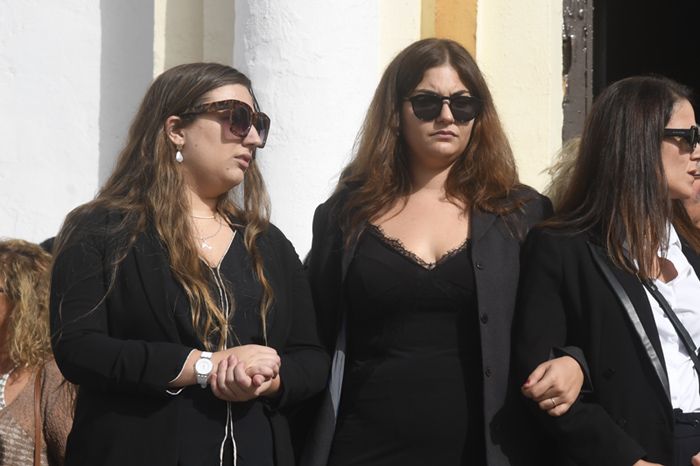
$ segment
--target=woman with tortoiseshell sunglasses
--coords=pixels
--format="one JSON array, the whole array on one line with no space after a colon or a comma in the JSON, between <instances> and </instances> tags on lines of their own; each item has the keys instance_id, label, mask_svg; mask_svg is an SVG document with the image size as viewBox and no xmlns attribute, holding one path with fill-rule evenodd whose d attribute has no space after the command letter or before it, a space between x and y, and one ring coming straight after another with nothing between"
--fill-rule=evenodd
<instances>
[{"instance_id":1,"label":"woman with tortoiseshell sunglasses","mask_svg":"<svg viewBox=\"0 0 700 466\"><path fill-rule=\"evenodd\" d=\"M210 63L180 65L163 73L151 85L132 124L127 141L112 174L95 199L70 213L56 241L51 298L53 345L58 365L66 378L79 386L74 425L66 449L66 465L291 466L294 462L286 410L323 389L330 362L318 339L308 282L292 244L269 221L268 200L255 155L267 140L271 120L259 110L248 77L228 66Z\"/></svg>"}]
</instances>

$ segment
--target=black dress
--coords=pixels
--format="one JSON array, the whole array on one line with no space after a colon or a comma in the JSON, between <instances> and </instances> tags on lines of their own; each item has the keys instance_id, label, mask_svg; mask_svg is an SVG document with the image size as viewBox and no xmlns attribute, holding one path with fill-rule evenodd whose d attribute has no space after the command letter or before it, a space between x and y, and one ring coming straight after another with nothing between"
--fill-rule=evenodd
<instances>
[{"instance_id":1,"label":"black dress","mask_svg":"<svg viewBox=\"0 0 700 466\"><path fill-rule=\"evenodd\" d=\"M197 385L186 387L180 395L181 399L178 427L178 466L192 466L233 465L234 447L237 458L237 466L274 466L272 427L265 412L265 405L259 398L245 402L226 402L214 397L210 387L203 389ZM239 231L234 237L218 268L210 268L210 281L213 295L223 309L229 308L231 313L229 347L248 344L263 344L259 307L262 292L260 283L255 279L249 256L243 243L242 235ZM196 348L203 347L193 328L189 306L185 305L184 295L178 288L169 295L181 298L175 305L176 320L183 343Z\"/></svg>"},{"instance_id":2,"label":"black dress","mask_svg":"<svg viewBox=\"0 0 700 466\"><path fill-rule=\"evenodd\" d=\"M359 242L356 256L348 271L346 292L350 308L348 314L348 357L338 422L329 464L333 466L358 465L480 465L485 463L484 452L481 359L476 296L469 241L447 253L434 264L427 264L408 251L396 240L386 237L378 227L370 226Z\"/></svg>"}]
</instances>

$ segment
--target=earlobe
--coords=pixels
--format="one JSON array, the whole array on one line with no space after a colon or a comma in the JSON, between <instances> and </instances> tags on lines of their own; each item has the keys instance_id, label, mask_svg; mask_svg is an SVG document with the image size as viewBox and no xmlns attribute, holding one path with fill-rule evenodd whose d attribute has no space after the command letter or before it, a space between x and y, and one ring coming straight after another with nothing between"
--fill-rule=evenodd
<instances>
[{"instance_id":1,"label":"earlobe","mask_svg":"<svg viewBox=\"0 0 700 466\"><path fill-rule=\"evenodd\" d=\"M178 146L182 146L185 144L185 140L184 133L180 124L181 122L180 117L175 116L171 116L166 119L164 125L164 129L167 136L174 145Z\"/></svg>"}]
</instances>

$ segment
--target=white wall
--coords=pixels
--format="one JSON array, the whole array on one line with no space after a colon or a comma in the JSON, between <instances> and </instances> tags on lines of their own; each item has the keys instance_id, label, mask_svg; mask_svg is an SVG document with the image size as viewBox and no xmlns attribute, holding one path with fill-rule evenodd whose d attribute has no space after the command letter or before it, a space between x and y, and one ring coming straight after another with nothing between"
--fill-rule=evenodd
<instances>
[{"instance_id":1,"label":"white wall","mask_svg":"<svg viewBox=\"0 0 700 466\"><path fill-rule=\"evenodd\" d=\"M37 241L54 234L67 210L93 194L97 183L99 133L98 126L100 91L99 71L100 43L100 11L97 3L69 0L62 2L1 0L0 5L0 102L2 108L2 123L0 127L0 236L20 237Z\"/></svg>"},{"instance_id":2,"label":"white wall","mask_svg":"<svg viewBox=\"0 0 700 466\"><path fill-rule=\"evenodd\" d=\"M262 109L271 116L272 125L268 145L257 154L271 196L273 221L286 233L302 257L310 248L312 216L315 207L331 193L341 169L349 158L354 140L378 80L379 48L379 17L377 3L373 0L347 0L334 2L326 0L237 0L235 15L234 65L250 77Z\"/></svg>"},{"instance_id":3,"label":"white wall","mask_svg":"<svg viewBox=\"0 0 700 466\"><path fill-rule=\"evenodd\" d=\"M37 242L55 234L67 212L94 196L101 178L110 168L115 153L125 134L127 123L150 78L152 67L152 2L138 0L90 2L79 0L30 0L24 1L0 0L0 105L2 109L0 164L0 236L19 237Z\"/></svg>"},{"instance_id":4,"label":"white wall","mask_svg":"<svg viewBox=\"0 0 700 466\"><path fill-rule=\"evenodd\" d=\"M340 171L351 155L353 143L381 72L396 52L420 37L421 0L203 0L106 0L87 2L80 0L0 0L0 105L3 110L0 139L0 235L40 241L55 234L68 210L91 199L106 177L125 138L128 125L154 73L184 61L213 59L234 64L250 75L263 108L273 119L269 144L258 156L272 197L273 218L304 256L311 241L311 220L314 208L330 194ZM553 0L531 3L508 0L485 0L478 3L477 59L487 78L514 149L523 180L541 188L545 179L540 173L560 144L561 118L561 1Z\"/></svg>"}]
</instances>

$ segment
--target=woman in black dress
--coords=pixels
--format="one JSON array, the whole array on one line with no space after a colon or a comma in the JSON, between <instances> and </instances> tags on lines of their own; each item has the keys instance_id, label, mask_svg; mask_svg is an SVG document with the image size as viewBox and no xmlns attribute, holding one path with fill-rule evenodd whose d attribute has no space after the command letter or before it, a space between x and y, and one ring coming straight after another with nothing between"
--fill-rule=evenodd
<instances>
[{"instance_id":1,"label":"woman in black dress","mask_svg":"<svg viewBox=\"0 0 700 466\"><path fill-rule=\"evenodd\" d=\"M335 354L329 397L323 401L320 426L311 435L305 458L309 464L350 465L494 465L527 464L526 459L537 447L529 442L529 428L518 425L518 412L507 392L510 346L510 324L518 278L520 241L531 226L549 214L550 202L519 182L512 153L497 116L491 96L477 65L463 47L450 40L428 39L410 45L391 62L380 81L359 136L356 155L343 172L334 195L315 212L312 249L307 263L324 344ZM527 387L539 387L539 399L556 400L542 405L554 415L564 411L581 388L582 374L575 360L567 356L546 363Z\"/></svg>"},{"instance_id":2,"label":"woman in black dress","mask_svg":"<svg viewBox=\"0 0 700 466\"><path fill-rule=\"evenodd\" d=\"M195 63L171 68L156 79L146 94L112 174L96 198L69 214L57 240L51 294L53 346L57 364L67 379L79 386L74 423L66 451L66 465L278 465L291 465L294 461L285 410L321 390L327 378L329 359L319 342L308 283L292 244L268 220L266 194L255 156L265 144L271 120L258 109L249 80L237 70L220 64ZM237 198L234 188L242 185L242 191Z\"/></svg>"}]
</instances>

